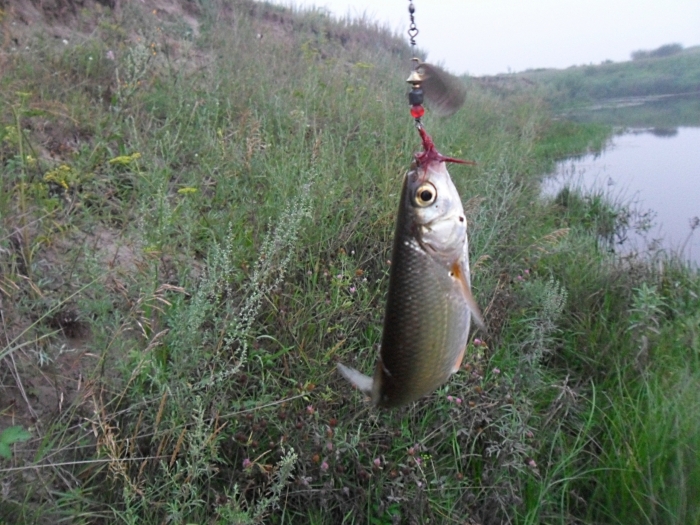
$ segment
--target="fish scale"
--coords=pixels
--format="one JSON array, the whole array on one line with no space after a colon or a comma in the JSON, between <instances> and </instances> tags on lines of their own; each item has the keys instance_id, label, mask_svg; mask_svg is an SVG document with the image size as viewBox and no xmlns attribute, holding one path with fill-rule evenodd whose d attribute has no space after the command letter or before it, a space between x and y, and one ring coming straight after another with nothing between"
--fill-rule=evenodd
<instances>
[{"instance_id":1,"label":"fish scale","mask_svg":"<svg viewBox=\"0 0 700 525\"><path fill-rule=\"evenodd\" d=\"M405 404L421 397L433 390L447 379L451 373L454 362L466 344L469 330L470 318L463 301L455 292L455 286L447 268L432 258L413 240L414 234L408 221L401 220L409 203L408 174L403 186L392 257L392 266L381 349L381 359L376 373L381 373L380 366L384 369L382 396L377 402L378 406L391 407ZM448 347L448 337L451 327L463 335L451 346L456 350L441 364L437 357ZM431 276L424 279L419 276Z\"/></svg>"}]
</instances>

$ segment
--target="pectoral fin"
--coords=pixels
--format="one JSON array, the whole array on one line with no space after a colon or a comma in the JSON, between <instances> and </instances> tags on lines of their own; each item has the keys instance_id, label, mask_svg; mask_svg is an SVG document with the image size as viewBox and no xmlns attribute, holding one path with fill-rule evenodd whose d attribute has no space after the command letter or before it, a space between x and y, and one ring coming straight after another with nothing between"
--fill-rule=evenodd
<instances>
[{"instance_id":1,"label":"pectoral fin","mask_svg":"<svg viewBox=\"0 0 700 525\"><path fill-rule=\"evenodd\" d=\"M454 363L453 366L452 372L453 374L458 372L460 368L465 354L466 349L466 345L460 353L458 357Z\"/></svg>"},{"instance_id":2,"label":"pectoral fin","mask_svg":"<svg viewBox=\"0 0 700 525\"><path fill-rule=\"evenodd\" d=\"M454 278L458 281L468 307L477 326L481 330L485 333L488 333L480 310L472 294L466 273L463 268L463 265L458 261L453 264L451 271Z\"/></svg>"}]
</instances>

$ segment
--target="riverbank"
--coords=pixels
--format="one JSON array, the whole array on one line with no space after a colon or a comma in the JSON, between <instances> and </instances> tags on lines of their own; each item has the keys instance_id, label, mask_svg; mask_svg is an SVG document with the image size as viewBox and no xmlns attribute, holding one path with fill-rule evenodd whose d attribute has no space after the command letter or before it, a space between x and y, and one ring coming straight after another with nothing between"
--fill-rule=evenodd
<instances>
[{"instance_id":1,"label":"riverbank","mask_svg":"<svg viewBox=\"0 0 700 525\"><path fill-rule=\"evenodd\" d=\"M514 80L524 81L541 86L549 91L548 98L565 107L573 103L589 104L597 101L636 97L648 97L670 95L697 94L700 83L700 45L683 49L680 45L676 52L666 55L655 56L650 52L646 58L639 58L624 62L606 62L601 64L574 66L561 70L550 69L532 70L512 75Z\"/></svg>"},{"instance_id":2,"label":"riverbank","mask_svg":"<svg viewBox=\"0 0 700 525\"><path fill-rule=\"evenodd\" d=\"M445 522L504 523L618 522L687 523L697 520L698 435L697 398L700 286L697 276L672 262L652 268L637 260L621 261L598 248L595 227L608 209L576 196L557 202L541 200L539 180L559 155L595 149L607 131L556 121L535 91L504 96L478 84L469 90L464 108L448 122L427 115L425 123L443 154L476 161L476 165L449 167L468 215L474 291L490 330L470 342L463 369L440 390L411 406L394 412L376 412L334 371L337 360L368 372L374 364L380 338L394 220L401 178L419 144L405 101L409 49L404 40L365 22L336 22L317 12L300 12L244 1L198 7L175 1L150 7L124 2L116 12L95 3L88 9L46 14L15 35L11 11L3 11L0 93L0 158L3 174L0 198L3 389L0 393L0 439L11 452L0 464L4 493L0 515L12 523L74 522L339 523Z\"/></svg>"}]
</instances>

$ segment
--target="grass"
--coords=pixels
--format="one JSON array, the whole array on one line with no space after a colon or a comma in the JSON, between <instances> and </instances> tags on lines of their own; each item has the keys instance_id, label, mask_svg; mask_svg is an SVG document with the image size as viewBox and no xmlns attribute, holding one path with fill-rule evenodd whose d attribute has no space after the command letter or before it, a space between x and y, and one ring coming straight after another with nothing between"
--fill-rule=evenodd
<instances>
[{"instance_id":1,"label":"grass","mask_svg":"<svg viewBox=\"0 0 700 525\"><path fill-rule=\"evenodd\" d=\"M697 520L697 431L696 398L700 284L696 274L670 260L659 266L617 259L600 245L619 226L617 204L578 194L541 199L538 181L558 157L599 147L609 129L554 121L537 90L507 95L472 84L464 107L452 120L424 119L443 153L477 161L476 166L450 168L469 219L474 288L492 334L485 341L471 340L464 369L433 395L395 412L375 412L335 371L336 360L370 371L380 340L393 222L401 177L419 144L403 99L410 51L402 39L368 21L335 21L316 11L298 11L242 1L225 4L168 3L168 9L143 10L138 3L124 3L118 12L98 7L50 22L64 27L67 44L13 30L11 14L2 19L0 110L0 293L3 325L0 435L13 456L0 459L1 515L6 523L397 523L629 523L689 523Z\"/></svg>"}]
</instances>

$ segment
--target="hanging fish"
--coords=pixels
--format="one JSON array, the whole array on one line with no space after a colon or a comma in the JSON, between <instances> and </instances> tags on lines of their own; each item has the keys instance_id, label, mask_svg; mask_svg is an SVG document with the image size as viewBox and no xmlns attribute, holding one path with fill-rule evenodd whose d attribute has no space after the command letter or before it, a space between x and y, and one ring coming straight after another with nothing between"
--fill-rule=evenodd
<instances>
[{"instance_id":1,"label":"hanging fish","mask_svg":"<svg viewBox=\"0 0 700 525\"><path fill-rule=\"evenodd\" d=\"M424 129L419 125L424 151L416 156L415 162L404 178L395 233L388 296L380 354L373 378L338 363L339 372L360 390L369 395L376 406L395 407L414 401L436 389L460 368L467 342L472 316L479 328L485 331L483 319L471 291L468 258L467 225L461 200L446 168L445 162L464 162L441 155Z\"/></svg>"}]
</instances>

